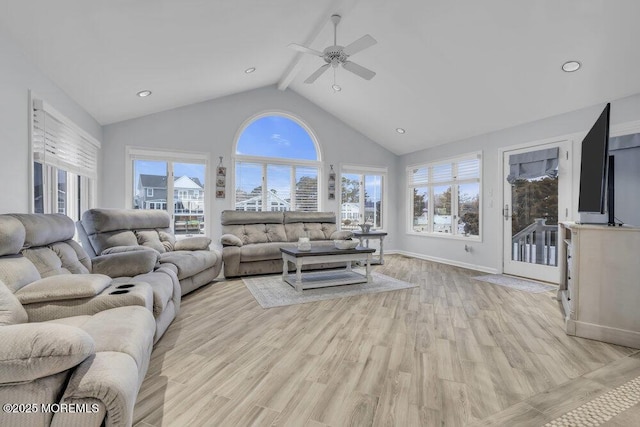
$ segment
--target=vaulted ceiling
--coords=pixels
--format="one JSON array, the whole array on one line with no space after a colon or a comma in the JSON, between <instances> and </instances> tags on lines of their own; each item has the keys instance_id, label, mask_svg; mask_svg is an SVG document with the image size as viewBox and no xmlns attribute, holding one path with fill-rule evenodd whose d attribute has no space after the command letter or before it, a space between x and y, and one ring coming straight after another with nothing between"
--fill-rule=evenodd
<instances>
[{"instance_id":1,"label":"vaulted ceiling","mask_svg":"<svg viewBox=\"0 0 640 427\"><path fill-rule=\"evenodd\" d=\"M100 1L74 0L0 0L0 28L34 63L103 125L181 106L270 85L298 93L398 155L562 113L640 92L640 24L640 3L636 0L546 0L532 1L516 0L452 1L430 0L234 0L122 0ZM292 42L321 50L333 43L331 13L343 15L338 30L338 44L345 45L368 33L379 43L352 56L353 61L378 73L370 82L338 67L334 79L344 90L333 92L334 74L330 70L311 85L302 82L323 63L321 58L300 54L287 47ZM560 69L564 61L576 59L583 64L579 71L567 74ZM135 94L146 88L154 94L142 99ZM255 67L255 73L245 74L244 69ZM407 130L403 135L396 133L398 126Z\"/></svg>"}]
</instances>

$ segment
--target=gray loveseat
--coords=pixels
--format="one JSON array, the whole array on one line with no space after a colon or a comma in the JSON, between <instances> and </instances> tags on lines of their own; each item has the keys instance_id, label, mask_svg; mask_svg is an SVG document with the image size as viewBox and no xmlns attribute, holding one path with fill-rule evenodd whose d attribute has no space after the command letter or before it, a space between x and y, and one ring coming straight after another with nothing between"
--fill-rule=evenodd
<instances>
[{"instance_id":1,"label":"gray loveseat","mask_svg":"<svg viewBox=\"0 0 640 427\"><path fill-rule=\"evenodd\" d=\"M154 253L134 254L132 262L126 260L130 254L111 259L97 259L93 265L80 246L70 238L75 234L73 221L62 215L17 214L0 216L0 401L6 405L0 413L0 426L128 426L132 424L135 401L149 364L154 338L162 334L165 322L170 322L177 308L171 298L180 298L177 279L172 271L147 273L155 264L157 257ZM90 273L97 270L109 274L143 272L132 279L113 280L105 274Z\"/></svg>"},{"instance_id":2,"label":"gray loveseat","mask_svg":"<svg viewBox=\"0 0 640 427\"><path fill-rule=\"evenodd\" d=\"M309 237L312 246L325 245L333 246L333 240L349 239L353 234L349 231L338 231L336 224L336 216L334 212L259 212L224 210L221 215L222 229L221 243L223 247L222 254L224 262L224 274L226 278L250 275L265 274L282 272L282 264L281 247L296 247L299 237ZM336 267L343 264L316 264L312 268L329 268Z\"/></svg>"},{"instance_id":3,"label":"gray loveseat","mask_svg":"<svg viewBox=\"0 0 640 427\"><path fill-rule=\"evenodd\" d=\"M219 251L208 247L212 241L206 237L193 237L177 240L171 229L171 219L167 211L155 210L106 209L91 209L83 213L82 218L78 223L79 237L84 247L92 258L112 254L139 249L151 249L158 253L160 266L173 269L177 275L183 295L211 282L218 276L222 267L222 258Z\"/></svg>"}]
</instances>

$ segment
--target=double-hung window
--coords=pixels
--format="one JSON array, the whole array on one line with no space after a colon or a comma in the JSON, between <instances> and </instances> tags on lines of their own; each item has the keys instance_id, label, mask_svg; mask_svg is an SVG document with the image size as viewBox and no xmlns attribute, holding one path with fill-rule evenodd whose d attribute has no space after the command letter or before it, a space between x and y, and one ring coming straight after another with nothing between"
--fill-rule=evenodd
<instances>
[{"instance_id":1,"label":"double-hung window","mask_svg":"<svg viewBox=\"0 0 640 427\"><path fill-rule=\"evenodd\" d=\"M95 205L98 172L97 167L100 142L42 100L32 99L32 123L31 142L32 164L32 213L63 213L76 221L80 219L81 213Z\"/></svg>"},{"instance_id":2,"label":"double-hung window","mask_svg":"<svg viewBox=\"0 0 640 427\"><path fill-rule=\"evenodd\" d=\"M410 204L409 209L410 214L408 228L408 233L438 236L457 236L463 238L470 238L479 239L481 227L480 207L481 195L481 168L482 160L480 152L444 161L407 167L408 199Z\"/></svg>"},{"instance_id":3,"label":"double-hung window","mask_svg":"<svg viewBox=\"0 0 640 427\"><path fill-rule=\"evenodd\" d=\"M262 114L248 123L239 134L236 146L234 185L234 210L245 211L318 211L320 207L319 197L321 164L316 142L310 130L292 117L281 114Z\"/></svg>"}]
</instances>

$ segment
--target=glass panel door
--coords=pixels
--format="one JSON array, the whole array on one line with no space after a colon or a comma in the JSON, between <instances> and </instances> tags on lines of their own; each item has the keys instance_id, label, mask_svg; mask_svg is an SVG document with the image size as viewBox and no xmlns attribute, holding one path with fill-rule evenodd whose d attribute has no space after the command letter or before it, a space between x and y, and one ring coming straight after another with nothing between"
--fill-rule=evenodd
<instances>
[{"instance_id":1,"label":"glass panel door","mask_svg":"<svg viewBox=\"0 0 640 427\"><path fill-rule=\"evenodd\" d=\"M503 160L504 166L503 220L504 226L504 259L503 264L505 273L549 282L558 283L560 271L557 267L558 227L559 214L562 209L563 220L567 218L570 195L570 178L567 172L568 162L565 156L559 156L557 166L553 168L539 167L532 163L519 165L516 167L527 173L515 174L509 160L519 156L524 159L542 148L561 147L560 152L565 153L568 145L562 143L505 152Z\"/></svg>"}]
</instances>

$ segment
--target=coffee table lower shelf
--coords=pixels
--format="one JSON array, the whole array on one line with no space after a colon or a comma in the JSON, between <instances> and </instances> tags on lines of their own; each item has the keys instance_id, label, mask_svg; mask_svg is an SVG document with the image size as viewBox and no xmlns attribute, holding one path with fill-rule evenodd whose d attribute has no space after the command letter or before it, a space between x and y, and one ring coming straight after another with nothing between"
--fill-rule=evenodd
<instances>
[{"instance_id":1,"label":"coffee table lower shelf","mask_svg":"<svg viewBox=\"0 0 640 427\"><path fill-rule=\"evenodd\" d=\"M369 281L366 276L355 271L342 269L340 270L330 270L307 272L301 273L301 290L344 285L364 283L368 283ZM282 277L283 279L288 284L297 289L296 278L296 274L288 275Z\"/></svg>"}]
</instances>

